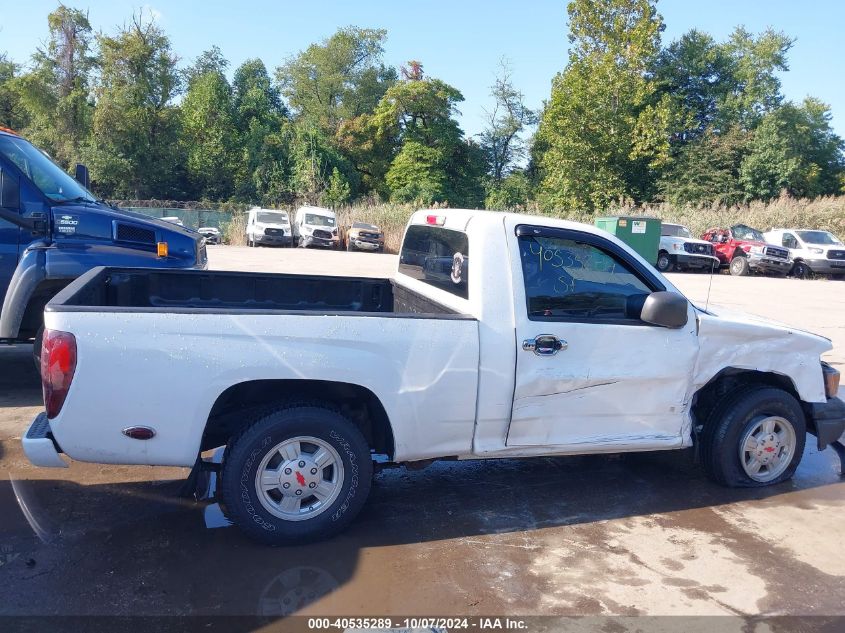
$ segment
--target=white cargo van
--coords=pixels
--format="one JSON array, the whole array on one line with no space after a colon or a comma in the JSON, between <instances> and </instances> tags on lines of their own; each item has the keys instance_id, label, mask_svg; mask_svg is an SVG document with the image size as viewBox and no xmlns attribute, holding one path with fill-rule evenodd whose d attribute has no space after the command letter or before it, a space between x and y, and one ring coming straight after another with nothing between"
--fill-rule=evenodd
<instances>
[{"instance_id":1,"label":"white cargo van","mask_svg":"<svg viewBox=\"0 0 845 633\"><path fill-rule=\"evenodd\" d=\"M266 209L255 207L249 211L247 220L246 237L248 246L254 247L258 245L272 245L291 246L293 242L292 231L289 219L288 213L282 210Z\"/></svg>"},{"instance_id":2,"label":"white cargo van","mask_svg":"<svg viewBox=\"0 0 845 633\"><path fill-rule=\"evenodd\" d=\"M314 206L302 206L296 212L293 227L294 239L297 245L302 247L315 246L337 248L339 244L339 239L336 216L333 210Z\"/></svg>"}]
</instances>

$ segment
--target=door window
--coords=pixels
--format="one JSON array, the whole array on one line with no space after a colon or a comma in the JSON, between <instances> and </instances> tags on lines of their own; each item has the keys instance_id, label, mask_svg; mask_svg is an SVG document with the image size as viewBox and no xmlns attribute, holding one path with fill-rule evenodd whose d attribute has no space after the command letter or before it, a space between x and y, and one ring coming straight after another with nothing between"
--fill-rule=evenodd
<instances>
[{"instance_id":1,"label":"door window","mask_svg":"<svg viewBox=\"0 0 845 633\"><path fill-rule=\"evenodd\" d=\"M795 249L799 248L798 242L794 236L788 233L784 233L782 239L782 245L788 248Z\"/></svg>"},{"instance_id":2,"label":"door window","mask_svg":"<svg viewBox=\"0 0 845 633\"><path fill-rule=\"evenodd\" d=\"M644 298L654 290L641 275L614 253L580 240L532 235L523 235L518 238L526 292L528 316L530 320L617 321L643 323L638 319Z\"/></svg>"}]
</instances>

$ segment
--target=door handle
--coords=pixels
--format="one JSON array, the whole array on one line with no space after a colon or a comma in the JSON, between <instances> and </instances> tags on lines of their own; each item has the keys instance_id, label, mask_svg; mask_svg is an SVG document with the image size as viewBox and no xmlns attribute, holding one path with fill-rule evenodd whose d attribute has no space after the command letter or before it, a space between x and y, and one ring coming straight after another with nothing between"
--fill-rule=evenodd
<instances>
[{"instance_id":1,"label":"door handle","mask_svg":"<svg viewBox=\"0 0 845 633\"><path fill-rule=\"evenodd\" d=\"M558 339L555 335L544 334L536 336L534 339L527 339L523 341L522 346L523 351L530 351L539 356L551 356L562 350L568 349L568 343L564 340Z\"/></svg>"}]
</instances>

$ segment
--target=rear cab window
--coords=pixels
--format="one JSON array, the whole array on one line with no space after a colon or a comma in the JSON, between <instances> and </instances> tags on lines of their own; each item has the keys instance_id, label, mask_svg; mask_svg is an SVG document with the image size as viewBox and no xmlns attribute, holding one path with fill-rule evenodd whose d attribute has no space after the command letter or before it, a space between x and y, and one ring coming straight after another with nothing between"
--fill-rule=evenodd
<instances>
[{"instance_id":1,"label":"rear cab window","mask_svg":"<svg viewBox=\"0 0 845 633\"><path fill-rule=\"evenodd\" d=\"M461 231L426 225L411 225L407 230L400 253L399 272L464 299L468 299L469 247L467 234Z\"/></svg>"}]
</instances>

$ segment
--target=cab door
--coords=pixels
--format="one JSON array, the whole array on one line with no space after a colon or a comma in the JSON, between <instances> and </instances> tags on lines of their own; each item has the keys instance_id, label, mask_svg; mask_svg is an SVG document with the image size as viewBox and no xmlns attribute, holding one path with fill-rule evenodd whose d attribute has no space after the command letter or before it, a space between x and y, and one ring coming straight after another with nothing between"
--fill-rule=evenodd
<instances>
[{"instance_id":1,"label":"cab door","mask_svg":"<svg viewBox=\"0 0 845 633\"><path fill-rule=\"evenodd\" d=\"M517 225L510 228L516 235L515 250L524 284L515 283L517 364L512 413L507 439L508 447L549 447L552 452L584 452L614 450L643 450L678 447L689 442L689 383L698 350L694 311L689 305L686 326L673 329L646 324L637 317L645 297L652 292L666 289L659 276L612 241L595 234L573 230Z\"/></svg>"}]
</instances>

